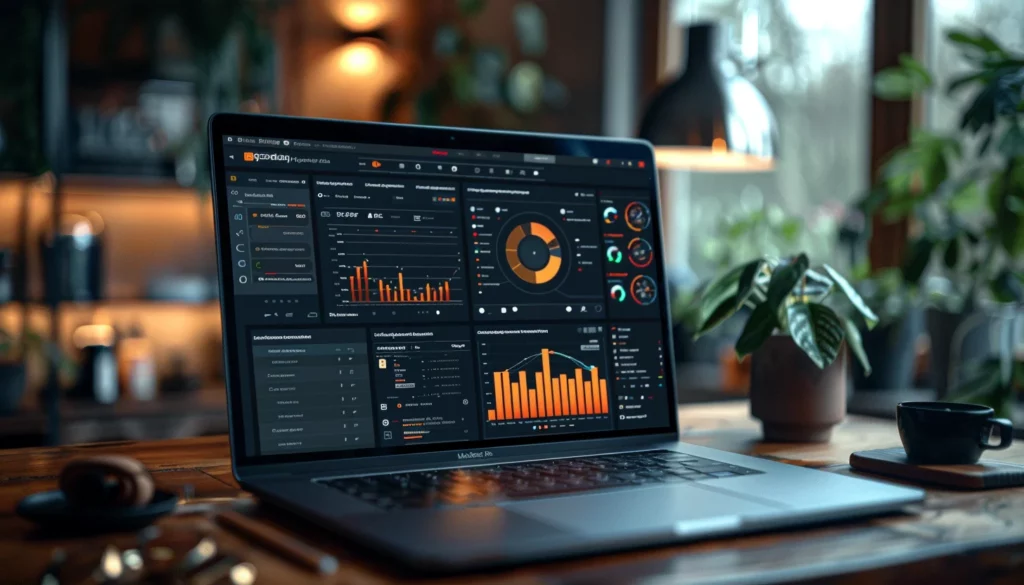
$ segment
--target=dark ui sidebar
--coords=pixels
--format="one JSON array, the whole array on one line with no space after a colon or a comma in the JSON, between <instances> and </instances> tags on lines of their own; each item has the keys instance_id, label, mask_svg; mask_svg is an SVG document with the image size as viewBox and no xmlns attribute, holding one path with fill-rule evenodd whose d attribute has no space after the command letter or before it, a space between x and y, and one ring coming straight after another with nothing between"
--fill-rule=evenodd
<instances>
[{"instance_id":1,"label":"dark ui sidebar","mask_svg":"<svg viewBox=\"0 0 1024 585\"><path fill-rule=\"evenodd\" d=\"M370 448L374 446L373 419L366 339L363 330L287 330L252 331L253 364L261 450L264 454Z\"/></svg>"}]
</instances>

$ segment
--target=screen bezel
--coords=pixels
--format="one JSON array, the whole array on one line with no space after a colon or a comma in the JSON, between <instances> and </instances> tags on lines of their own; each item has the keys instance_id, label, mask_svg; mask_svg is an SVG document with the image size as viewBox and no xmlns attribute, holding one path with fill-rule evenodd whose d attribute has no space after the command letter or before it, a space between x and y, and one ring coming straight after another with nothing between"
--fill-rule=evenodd
<instances>
[{"instance_id":1,"label":"screen bezel","mask_svg":"<svg viewBox=\"0 0 1024 585\"><path fill-rule=\"evenodd\" d=\"M381 458L420 454L458 453L471 450L537 446L550 449L553 445L591 444L600 441L648 436L653 438L678 436L678 418L669 293L658 295L665 352L669 426L646 429L617 430L575 434L436 444L413 447L377 447L352 451L331 451L270 455L250 455L246 453L246 430L242 404L243 389L238 376L233 374L240 366L239 351L246 346L237 339L233 280L226 275L225 267L230 265L230 247L226 242L230 229L223 160L224 137L229 135L350 142L359 143L590 157L647 161L649 169L655 248L660 257L655 262L658 281L667 288L664 259L664 233L653 149L649 143L642 140L436 127L249 114L214 114L209 120L212 196L214 211L227 393L231 455L236 471L240 467L323 461L345 461L348 468L359 467L358 462L366 462L365 467L375 467Z\"/></svg>"}]
</instances>

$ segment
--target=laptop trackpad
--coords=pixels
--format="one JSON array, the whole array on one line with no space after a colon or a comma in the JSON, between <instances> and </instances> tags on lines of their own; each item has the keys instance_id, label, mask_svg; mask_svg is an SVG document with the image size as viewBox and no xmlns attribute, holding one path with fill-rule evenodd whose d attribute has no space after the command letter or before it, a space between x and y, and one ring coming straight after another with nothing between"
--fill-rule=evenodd
<instances>
[{"instance_id":1,"label":"laptop trackpad","mask_svg":"<svg viewBox=\"0 0 1024 585\"><path fill-rule=\"evenodd\" d=\"M712 531L717 528L725 531L738 528L741 516L772 512L783 508L745 499L706 487L677 484L611 492L587 494L516 503L506 507L519 513L574 532L595 535L649 531L653 528L660 527L677 532L692 530L702 532L705 527ZM692 526L684 525L692 520Z\"/></svg>"}]
</instances>

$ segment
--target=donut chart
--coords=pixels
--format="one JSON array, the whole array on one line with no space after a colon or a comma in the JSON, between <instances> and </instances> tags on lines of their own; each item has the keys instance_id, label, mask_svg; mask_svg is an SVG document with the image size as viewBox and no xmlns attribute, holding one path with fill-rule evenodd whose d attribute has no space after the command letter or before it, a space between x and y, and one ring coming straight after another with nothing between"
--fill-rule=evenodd
<instances>
[{"instance_id":1,"label":"donut chart","mask_svg":"<svg viewBox=\"0 0 1024 585\"><path fill-rule=\"evenodd\" d=\"M513 274L521 280L532 285L541 285L551 282L557 276L562 265L562 247L552 230L538 221L528 221L515 226L509 233L504 244L506 260Z\"/></svg>"},{"instance_id":2,"label":"donut chart","mask_svg":"<svg viewBox=\"0 0 1024 585\"><path fill-rule=\"evenodd\" d=\"M630 295L634 302L639 305L644 306L652 304L657 297L657 285L651 277L644 275L640 275L633 279L630 285Z\"/></svg>"},{"instance_id":3,"label":"donut chart","mask_svg":"<svg viewBox=\"0 0 1024 585\"><path fill-rule=\"evenodd\" d=\"M645 268L651 264L653 259L653 249L651 245L647 240L638 237L629 242L627 248L629 255L629 260L632 265L638 268Z\"/></svg>"},{"instance_id":4,"label":"donut chart","mask_svg":"<svg viewBox=\"0 0 1024 585\"><path fill-rule=\"evenodd\" d=\"M628 227L633 231L640 232L647 229L650 225L651 219L651 213L649 208L646 204L636 201L629 203L625 209L626 222Z\"/></svg>"}]
</instances>

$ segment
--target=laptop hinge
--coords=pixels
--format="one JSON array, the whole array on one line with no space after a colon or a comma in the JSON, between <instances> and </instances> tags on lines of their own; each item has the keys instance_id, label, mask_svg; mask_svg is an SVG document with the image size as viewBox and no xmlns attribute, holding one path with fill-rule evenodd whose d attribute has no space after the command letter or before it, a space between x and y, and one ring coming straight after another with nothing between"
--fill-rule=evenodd
<instances>
[{"instance_id":1,"label":"laptop hinge","mask_svg":"<svg viewBox=\"0 0 1024 585\"><path fill-rule=\"evenodd\" d=\"M651 449L678 442L678 436L673 433L646 436L554 444L534 445L488 449L484 447L463 451L452 451L345 460L339 459L314 462L293 463L246 467L237 471L240 481L251 481L287 477L318 477L394 473L408 471L495 465L545 459L590 456ZM459 457L463 454L485 454L478 457Z\"/></svg>"}]
</instances>

